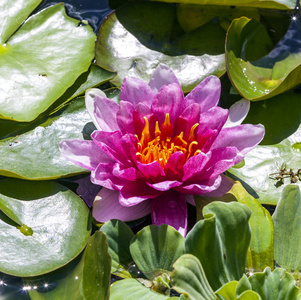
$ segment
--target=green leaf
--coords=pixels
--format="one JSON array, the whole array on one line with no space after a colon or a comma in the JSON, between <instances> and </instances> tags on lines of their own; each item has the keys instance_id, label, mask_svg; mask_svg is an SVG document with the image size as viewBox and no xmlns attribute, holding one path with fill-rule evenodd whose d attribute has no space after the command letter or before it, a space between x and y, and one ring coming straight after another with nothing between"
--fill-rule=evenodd
<instances>
[{"instance_id":1,"label":"green leaf","mask_svg":"<svg viewBox=\"0 0 301 300\"><path fill-rule=\"evenodd\" d=\"M267 268L263 273L256 273L249 277L249 280L252 286L252 290L257 292L261 297L262 300L267 300L271 299L280 300L293 300L297 299L298 288L295 285L295 281L293 277L286 272L286 270L278 268L271 272L271 268Z\"/></svg>"},{"instance_id":2,"label":"green leaf","mask_svg":"<svg viewBox=\"0 0 301 300\"><path fill-rule=\"evenodd\" d=\"M59 272L55 272L51 275L37 279L25 279L25 286L36 287L29 290L29 294L32 300L77 300L90 299L109 300L110 278L111 259L108 253L108 246L106 242L105 234L100 232L96 232L89 240L86 248L80 260L75 267L70 264L66 273L60 274ZM48 283L47 287L55 286L55 288L45 288L45 283Z\"/></svg>"},{"instance_id":3,"label":"green leaf","mask_svg":"<svg viewBox=\"0 0 301 300\"><path fill-rule=\"evenodd\" d=\"M233 6L237 6L256 7L263 8L280 9L285 10L290 9L294 9L295 7L296 2L293 0L280 0L276 1L270 0L263 1L257 0L243 0L245 1L237 0L209 0L211 1L205 0L150 0L153 1L159 1L171 3L197 4L203 4L205 5L209 3L212 5ZM144 1L146 0L141 0Z\"/></svg>"},{"instance_id":4,"label":"green leaf","mask_svg":"<svg viewBox=\"0 0 301 300\"><path fill-rule=\"evenodd\" d=\"M201 263L211 287L216 290L226 283L233 280L239 280L242 276L245 270L246 258L251 236L250 228L248 223L251 213L249 208L242 204L234 202L229 203L217 202L212 202L203 209L205 220L199 221L187 235L185 243L185 251L197 257Z\"/></svg>"},{"instance_id":5,"label":"green leaf","mask_svg":"<svg viewBox=\"0 0 301 300\"><path fill-rule=\"evenodd\" d=\"M259 11L257 8L239 7L230 6L210 5L183 4L177 5L177 17L179 22L181 26L185 32L191 32L201 26L202 26L217 16L222 27L226 30L229 26L232 20L239 17L244 16L249 18L253 18L259 21L260 17Z\"/></svg>"},{"instance_id":6,"label":"green leaf","mask_svg":"<svg viewBox=\"0 0 301 300\"><path fill-rule=\"evenodd\" d=\"M94 46L95 36L90 26L79 26L80 22L67 16L63 4L58 4L41 11L27 20L19 29L4 45L0 45L0 92L2 96L0 100L0 114L3 118L26 122L31 121L43 112L50 106L73 84L80 74L86 71L90 65L94 55ZM22 11L22 5L18 8Z\"/></svg>"},{"instance_id":7,"label":"green leaf","mask_svg":"<svg viewBox=\"0 0 301 300\"><path fill-rule=\"evenodd\" d=\"M119 72L112 82L113 83L120 86L125 76L130 76L140 78L147 82L151 76L156 67L161 63L168 65L176 74L180 82L184 92L188 92L207 76L213 74L220 76L225 72L224 49L225 32L219 25L214 23L208 24L195 31L190 34L185 34L177 24L176 19L176 10L174 6L162 3L143 3L133 2L118 9L107 18L103 23L98 34L96 46L96 60L98 65L108 70Z\"/></svg>"},{"instance_id":8,"label":"green leaf","mask_svg":"<svg viewBox=\"0 0 301 300\"><path fill-rule=\"evenodd\" d=\"M275 178L282 167L286 166L287 172L292 168L295 174L300 167L301 161L301 154L299 146L301 141L300 136L301 130L300 126L301 120L301 95L292 93L275 96L271 99L258 102L252 104L248 115L244 122L254 124L262 123L265 127L265 137L261 144L251 151L245 156L245 165L241 168L231 168L228 172L233 178L240 180L248 192L258 199L259 203L263 203L276 205L284 186L291 182L290 176L284 176L284 184ZM295 182L300 186L300 181Z\"/></svg>"},{"instance_id":9,"label":"green leaf","mask_svg":"<svg viewBox=\"0 0 301 300\"><path fill-rule=\"evenodd\" d=\"M147 287L135 279L123 279L125 280L120 280L115 282L111 287L110 294L110 300L131 300L135 299L144 300L162 300L167 299L170 297L169 296L158 293Z\"/></svg>"},{"instance_id":10,"label":"green leaf","mask_svg":"<svg viewBox=\"0 0 301 300\"><path fill-rule=\"evenodd\" d=\"M14 1L2 1L0 4L0 16L2 21L0 25L0 45L6 42L9 37L16 31L23 22L30 14L43 0L16 0Z\"/></svg>"},{"instance_id":11,"label":"green leaf","mask_svg":"<svg viewBox=\"0 0 301 300\"><path fill-rule=\"evenodd\" d=\"M154 225L150 225L144 228L135 235L130 244L130 252L136 264L148 279L153 279L163 273L168 273L172 271L174 262L184 253L184 237L176 230L172 227L164 224L159 227Z\"/></svg>"},{"instance_id":12,"label":"green leaf","mask_svg":"<svg viewBox=\"0 0 301 300\"><path fill-rule=\"evenodd\" d=\"M252 213L249 222L251 229L252 234L251 237L250 248L248 252L246 268L251 272L255 272L262 271L267 267L274 268L273 255L273 245L274 233L273 222L270 213L263 207L261 205L258 200L257 200L245 191L240 182L236 182L228 193L233 195L237 201L249 207ZM223 198L222 196L221 202Z\"/></svg>"},{"instance_id":13,"label":"green leaf","mask_svg":"<svg viewBox=\"0 0 301 300\"><path fill-rule=\"evenodd\" d=\"M130 265L133 261L129 248L131 239L134 237L134 234L130 228L123 222L119 220L110 220L103 225L99 230L106 234L107 240L109 247L109 252L112 258L112 268L111 272L119 277L128 278L132 277L128 270L132 267Z\"/></svg>"},{"instance_id":14,"label":"green leaf","mask_svg":"<svg viewBox=\"0 0 301 300\"><path fill-rule=\"evenodd\" d=\"M209 284L199 259L194 256L190 254L184 254L175 262L174 266L174 270L171 275L171 280L173 288L178 292L183 294L192 300L212 300L217 299L212 289Z\"/></svg>"},{"instance_id":15,"label":"green leaf","mask_svg":"<svg viewBox=\"0 0 301 300\"><path fill-rule=\"evenodd\" d=\"M274 254L275 262L280 266L289 270L300 270L301 266L301 234L300 230L301 224L301 198L299 186L291 184L286 186L283 190L279 202L273 215L274 229Z\"/></svg>"},{"instance_id":16,"label":"green leaf","mask_svg":"<svg viewBox=\"0 0 301 300\"><path fill-rule=\"evenodd\" d=\"M300 25L299 21L293 21L290 26L287 33L273 51L265 57L267 50L272 50L272 44L267 33L262 24L255 20L242 17L242 18L234 20L228 30L226 45L226 56L228 73L233 84L243 97L255 101L269 98L289 90L301 83L301 76L299 75L301 66L301 55L298 51L298 45L287 46L295 39L296 32L300 31ZM286 52L282 51L285 44ZM255 57L253 52L255 49Z\"/></svg>"},{"instance_id":17,"label":"green leaf","mask_svg":"<svg viewBox=\"0 0 301 300\"><path fill-rule=\"evenodd\" d=\"M52 182L39 182L25 181L17 179L4 179L0 181L0 208L3 212L0 211L0 250L1 254L0 263L0 271L9 274L17 276L35 276L49 272L58 268L66 264L77 256L85 246L90 234L91 228L91 224L89 211L85 204L78 196L59 184ZM16 223L23 224L20 226Z\"/></svg>"},{"instance_id":18,"label":"green leaf","mask_svg":"<svg viewBox=\"0 0 301 300\"><path fill-rule=\"evenodd\" d=\"M28 179L51 179L73 174L78 174L88 171L72 163L61 155L59 149L59 142L65 139L77 139L90 138L91 127L93 131L94 126L86 109L84 99L76 99L65 108L58 113L49 117L44 123L32 130L18 136L0 141L0 153L1 157L5 157L5 160L0 160L0 175Z\"/></svg>"}]
</instances>

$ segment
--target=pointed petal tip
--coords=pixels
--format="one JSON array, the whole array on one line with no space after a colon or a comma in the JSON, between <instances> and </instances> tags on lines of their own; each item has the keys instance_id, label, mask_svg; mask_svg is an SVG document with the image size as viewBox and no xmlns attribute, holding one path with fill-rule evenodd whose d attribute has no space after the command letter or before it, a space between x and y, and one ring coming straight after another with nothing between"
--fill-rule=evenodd
<instances>
[{"instance_id":1,"label":"pointed petal tip","mask_svg":"<svg viewBox=\"0 0 301 300\"><path fill-rule=\"evenodd\" d=\"M250 101L244 98L234 103L229 109L229 115L227 120L224 126L224 128L229 127L233 127L241 124L246 117L249 111L250 107Z\"/></svg>"}]
</instances>

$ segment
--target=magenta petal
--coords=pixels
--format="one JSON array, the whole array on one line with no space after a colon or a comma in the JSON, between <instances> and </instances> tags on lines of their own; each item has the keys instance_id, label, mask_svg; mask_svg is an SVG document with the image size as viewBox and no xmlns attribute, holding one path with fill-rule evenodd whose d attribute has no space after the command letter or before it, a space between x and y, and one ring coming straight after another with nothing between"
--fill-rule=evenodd
<instances>
[{"instance_id":1,"label":"magenta petal","mask_svg":"<svg viewBox=\"0 0 301 300\"><path fill-rule=\"evenodd\" d=\"M166 113L169 113L171 124L174 124L175 121L186 108L186 103L184 102L184 98L182 90L180 85L174 83L167 86L163 86L156 95L154 100L152 104L152 111L158 120L160 125L164 123Z\"/></svg>"},{"instance_id":2,"label":"magenta petal","mask_svg":"<svg viewBox=\"0 0 301 300\"><path fill-rule=\"evenodd\" d=\"M109 189L120 190L127 182L128 181L117 177L113 175L113 172L114 164L99 164L97 168L93 171L91 173L91 182L95 184L103 186Z\"/></svg>"},{"instance_id":3,"label":"magenta petal","mask_svg":"<svg viewBox=\"0 0 301 300\"><path fill-rule=\"evenodd\" d=\"M222 174L221 177L222 180L220 186L215 190L211 192L204 195L206 197L221 197L228 192L229 192L232 187L234 183L234 180L227 176Z\"/></svg>"},{"instance_id":4,"label":"magenta petal","mask_svg":"<svg viewBox=\"0 0 301 300\"><path fill-rule=\"evenodd\" d=\"M94 116L100 130L111 132L115 131L120 129L119 128L116 119L116 115L119 108L118 104L114 102L114 101L96 94L95 96L94 107Z\"/></svg>"},{"instance_id":5,"label":"magenta petal","mask_svg":"<svg viewBox=\"0 0 301 300\"><path fill-rule=\"evenodd\" d=\"M135 180L143 178L143 176L136 168L130 167L124 167L124 166L117 163L116 163L113 168L112 173L115 176L119 178L124 179L128 181L135 181Z\"/></svg>"},{"instance_id":6,"label":"magenta petal","mask_svg":"<svg viewBox=\"0 0 301 300\"><path fill-rule=\"evenodd\" d=\"M103 187L96 197L93 206L92 216L99 222L106 222L111 219L118 219L125 222L130 221L141 218L145 216L150 213L151 207L151 201L145 201L137 205L130 207L125 207L119 204L119 192L112 190L107 189Z\"/></svg>"},{"instance_id":7,"label":"magenta petal","mask_svg":"<svg viewBox=\"0 0 301 300\"><path fill-rule=\"evenodd\" d=\"M221 182L221 176L219 176L214 180L207 180L197 183L189 184L188 182L186 185L178 186L180 187L175 187L174 190L180 192L178 193L197 195L201 195L206 194L215 190L220 186Z\"/></svg>"},{"instance_id":8,"label":"magenta petal","mask_svg":"<svg viewBox=\"0 0 301 300\"><path fill-rule=\"evenodd\" d=\"M148 199L151 199L156 197L160 195L162 192L155 190L147 185L143 182L136 181L134 182L129 182L122 188L120 192L119 203L124 206L132 206L137 204Z\"/></svg>"},{"instance_id":9,"label":"magenta petal","mask_svg":"<svg viewBox=\"0 0 301 300\"><path fill-rule=\"evenodd\" d=\"M120 108L117 113L116 119L121 132L124 134L129 133L135 134L135 130L133 118L133 113L135 109L135 108L132 103L125 101L120 101L119 106Z\"/></svg>"},{"instance_id":10,"label":"magenta petal","mask_svg":"<svg viewBox=\"0 0 301 300\"><path fill-rule=\"evenodd\" d=\"M152 200L151 207L151 211L152 223L159 226L162 224L166 224L172 226L184 236L186 235L187 229L187 211L186 200L184 195L171 191L166 193L165 193L156 198Z\"/></svg>"},{"instance_id":11,"label":"magenta petal","mask_svg":"<svg viewBox=\"0 0 301 300\"><path fill-rule=\"evenodd\" d=\"M249 111L250 107L250 102L252 101L243 98L239 101L235 102L229 109L229 115L227 121L224 126L225 128L228 127L233 127L241 124L247 115Z\"/></svg>"},{"instance_id":12,"label":"magenta petal","mask_svg":"<svg viewBox=\"0 0 301 300\"><path fill-rule=\"evenodd\" d=\"M201 107L201 111L204 112L213 107L217 105L220 97L221 88L221 84L219 78L215 76L210 76L206 78L197 86L185 97L186 101L192 101L199 104Z\"/></svg>"},{"instance_id":13,"label":"magenta petal","mask_svg":"<svg viewBox=\"0 0 301 300\"><path fill-rule=\"evenodd\" d=\"M155 189L155 190L162 191L167 191L173 188L181 185L182 183L183 182L173 181L161 181L163 182L155 183L150 183L146 182L147 185Z\"/></svg>"},{"instance_id":14,"label":"magenta petal","mask_svg":"<svg viewBox=\"0 0 301 300\"><path fill-rule=\"evenodd\" d=\"M256 125L246 124L235 126L235 127L224 128L221 130L219 135L212 145L211 149L213 149L230 146L234 146L244 155L254 148L254 147L260 143L264 136L265 132L264 126L260 124Z\"/></svg>"},{"instance_id":15,"label":"magenta petal","mask_svg":"<svg viewBox=\"0 0 301 300\"><path fill-rule=\"evenodd\" d=\"M130 77L126 77L123 81L121 88L120 99L126 101L131 102L135 107L138 103L142 102L150 105L153 100L154 96L154 94L152 90L143 80L136 78Z\"/></svg>"},{"instance_id":16,"label":"magenta petal","mask_svg":"<svg viewBox=\"0 0 301 300\"><path fill-rule=\"evenodd\" d=\"M164 177L165 179L165 174L162 168L158 162L159 161L153 161L152 163L146 164L140 163L138 160L137 162L137 167L141 173L145 176L146 181L156 182L161 181Z\"/></svg>"},{"instance_id":17,"label":"magenta petal","mask_svg":"<svg viewBox=\"0 0 301 300\"><path fill-rule=\"evenodd\" d=\"M90 170L94 170L100 162L108 163L113 161L108 155L103 152L95 145L93 141L83 140L64 140L60 142L59 147L61 154L66 158L76 164L82 167Z\"/></svg>"},{"instance_id":18,"label":"magenta petal","mask_svg":"<svg viewBox=\"0 0 301 300\"><path fill-rule=\"evenodd\" d=\"M162 86L171 84L172 83L178 83L176 84L180 85L176 76L170 68L163 64L159 64L159 65L153 73L149 83L150 88L152 89L154 93L157 93L160 89Z\"/></svg>"},{"instance_id":19,"label":"magenta petal","mask_svg":"<svg viewBox=\"0 0 301 300\"><path fill-rule=\"evenodd\" d=\"M173 153L169 159L168 160L165 166L164 171L166 175L166 179L167 178L170 180L176 180L181 181L183 176L183 172L182 169L184 164L186 160L184 152L178 151L174 153Z\"/></svg>"}]
</instances>

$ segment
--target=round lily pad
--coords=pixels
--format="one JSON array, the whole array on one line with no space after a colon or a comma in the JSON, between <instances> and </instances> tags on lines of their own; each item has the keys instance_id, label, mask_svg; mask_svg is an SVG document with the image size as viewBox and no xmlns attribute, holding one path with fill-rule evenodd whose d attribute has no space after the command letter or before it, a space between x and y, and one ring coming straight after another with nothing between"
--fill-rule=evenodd
<instances>
[{"instance_id":1,"label":"round lily pad","mask_svg":"<svg viewBox=\"0 0 301 300\"><path fill-rule=\"evenodd\" d=\"M90 235L91 227L90 214L88 209L82 200L74 193L57 183L49 181L37 182L25 181L18 179L2 179L0 183L0 251L1 255L0 260L0 271L9 274L17 276L35 276L50 272L66 264L77 256L84 248Z\"/></svg>"}]
</instances>

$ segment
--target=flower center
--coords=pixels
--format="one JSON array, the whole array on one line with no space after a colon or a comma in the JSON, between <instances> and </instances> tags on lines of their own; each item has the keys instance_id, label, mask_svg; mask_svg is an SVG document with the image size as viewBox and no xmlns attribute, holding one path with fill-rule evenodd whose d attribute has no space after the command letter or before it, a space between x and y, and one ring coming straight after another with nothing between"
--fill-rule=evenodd
<instances>
[{"instance_id":1,"label":"flower center","mask_svg":"<svg viewBox=\"0 0 301 300\"><path fill-rule=\"evenodd\" d=\"M189 133L184 139L184 135L183 130L178 136L173 136L173 128L170 121L169 113L166 113L165 120L159 129L159 124L156 120L155 130L153 134L150 133L148 119L144 116L145 125L141 135L140 141L136 134L138 141L136 146L138 159L141 163L147 164L157 160L163 169L164 168L168 160L173 153L179 151L185 154L186 162L190 156L199 154L201 150L197 149L198 144L195 138L194 130L200 125L198 123L194 124L190 129Z\"/></svg>"}]
</instances>

